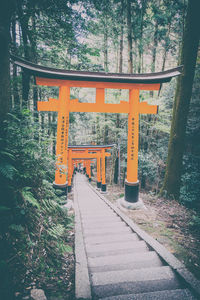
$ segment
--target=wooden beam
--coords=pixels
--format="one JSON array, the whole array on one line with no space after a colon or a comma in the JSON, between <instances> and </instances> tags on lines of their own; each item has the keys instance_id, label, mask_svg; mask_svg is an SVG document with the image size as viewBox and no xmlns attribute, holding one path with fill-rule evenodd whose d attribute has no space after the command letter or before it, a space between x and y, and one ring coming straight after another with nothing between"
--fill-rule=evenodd
<instances>
[{"instance_id":1,"label":"wooden beam","mask_svg":"<svg viewBox=\"0 0 200 300\"><path fill-rule=\"evenodd\" d=\"M160 88L160 83L151 84L143 83L128 83L108 82L78 81L66 80L58 79L46 78L36 77L36 83L37 85L50 86L60 86L77 87L98 88L103 89L107 88L112 89L130 89L149 90L159 90Z\"/></svg>"}]
</instances>

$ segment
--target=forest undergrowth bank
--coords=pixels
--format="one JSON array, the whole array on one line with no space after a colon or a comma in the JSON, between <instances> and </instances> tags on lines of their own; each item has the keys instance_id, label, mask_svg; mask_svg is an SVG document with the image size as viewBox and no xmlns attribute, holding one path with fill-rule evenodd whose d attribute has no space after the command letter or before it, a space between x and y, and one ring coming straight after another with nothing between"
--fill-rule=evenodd
<instances>
[{"instance_id":1,"label":"forest undergrowth bank","mask_svg":"<svg viewBox=\"0 0 200 300\"><path fill-rule=\"evenodd\" d=\"M30 290L34 288L44 290L49 299L66 299L70 295L69 299L72 299L74 290L74 258L73 254L74 232L74 219L73 214L69 214L65 205L66 201L66 195L62 195L60 191L53 189L52 184L54 176L54 162L55 158L49 152L49 141L45 135L41 135L40 128L28 109L12 111L9 115L8 120L7 141L0 153L0 186L1 190L0 211L1 217L0 230L0 247L2 251L0 260L1 268L0 278L1 286L1 299L29 299Z\"/></svg>"}]
</instances>

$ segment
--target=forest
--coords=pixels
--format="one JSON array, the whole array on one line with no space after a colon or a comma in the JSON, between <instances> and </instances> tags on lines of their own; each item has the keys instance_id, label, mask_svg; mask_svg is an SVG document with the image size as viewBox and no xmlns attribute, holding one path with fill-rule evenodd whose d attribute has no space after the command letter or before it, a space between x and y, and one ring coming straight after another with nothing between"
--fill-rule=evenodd
<instances>
[{"instance_id":1,"label":"forest","mask_svg":"<svg viewBox=\"0 0 200 300\"><path fill-rule=\"evenodd\" d=\"M56 288L63 292L61 299L67 299L69 289L72 297L73 274L65 278L65 270L71 268L73 257L73 234L74 218L63 206L66 202L65 197L52 187L55 169L57 112L37 112L37 100L44 101L51 97L58 98L58 88L38 86L30 74L13 64L12 55L19 57L36 64L60 69L114 73L150 73L159 72L183 65L182 75L163 85L160 91L141 91L139 100L159 105L159 113L155 115L141 115L139 126L139 172L140 190L145 194L177 202L193 212L192 225L196 232L200 225L200 98L200 53L199 49L200 21L198 14L199 0L56 0L8 0L0 3L0 190L0 246L1 250L0 265L1 293L4 299L30 299L20 297L32 283L42 282L42 286L51 296L51 290L55 290L55 278ZM126 114L96 113L70 113L69 145L94 144L116 144L106 164L107 182L110 186L119 185L123 188L126 175L128 121ZM78 98L80 102L95 102L95 89L83 88L71 88L71 99ZM121 100L128 101L128 90L110 90L106 91L106 103L117 103ZM118 160L120 156L120 170L118 170Z\"/></svg>"}]
</instances>

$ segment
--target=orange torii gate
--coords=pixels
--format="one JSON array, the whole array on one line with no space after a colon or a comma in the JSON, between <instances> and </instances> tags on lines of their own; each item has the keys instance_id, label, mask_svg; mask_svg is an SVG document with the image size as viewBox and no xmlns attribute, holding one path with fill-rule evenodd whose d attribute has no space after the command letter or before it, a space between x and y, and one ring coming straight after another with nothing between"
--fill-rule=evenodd
<instances>
[{"instance_id":1,"label":"orange torii gate","mask_svg":"<svg viewBox=\"0 0 200 300\"><path fill-rule=\"evenodd\" d=\"M67 191L65 192L69 193L71 192L72 186L72 181L75 169L74 167L75 165L77 169L78 164L82 163L86 165L87 166L87 170L88 176L89 181L91 181L91 174L90 169L89 169L88 171L88 167L90 168L92 163L93 162L92 160L93 158L90 159L88 158L81 159L71 158L70 161L68 161L69 166L70 166L68 172L68 182ZM89 166L88 165L89 163Z\"/></svg>"},{"instance_id":2,"label":"orange torii gate","mask_svg":"<svg viewBox=\"0 0 200 300\"><path fill-rule=\"evenodd\" d=\"M82 153L74 155L72 155L72 159L80 158L86 160L86 165L85 163L86 169L86 174L88 174L89 182L91 178L91 176L90 163L89 165L90 160L95 158L97 161L97 188L101 188L102 192L106 192L106 183L105 164L105 158L111 156L111 154L102 152L103 153L98 152L98 153L89 154L89 153L84 155L84 152L82 155ZM100 166L100 160L101 162L101 169ZM70 175L71 177L71 174Z\"/></svg>"},{"instance_id":3,"label":"orange torii gate","mask_svg":"<svg viewBox=\"0 0 200 300\"><path fill-rule=\"evenodd\" d=\"M105 165L105 158L110 156L110 153L105 152L115 146L113 145L77 145L75 146L68 146L68 159L72 157L73 161L76 157L77 159L77 154L81 156L78 157L83 158L83 154L81 157L82 152L84 154L84 158L88 157L92 158L93 156L97 161L97 188L101 189L103 191L101 192L106 192L106 186ZM68 174L68 186L70 186L71 181L69 179L69 172ZM87 155L90 154L95 154L96 152L96 155L90 156ZM90 167L86 166L87 170ZM69 188L68 191L71 190L71 188ZM89 178L90 180L90 175Z\"/></svg>"},{"instance_id":4,"label":"orange torii gate","mask_svg":"<svg viewBox=\"0 0 200 300\"><path fill-rule=\"evenodd\" d=\"M36 78L36 84L47 86L55 86L59 87L59 95L58 99L54 99L50 98L48 102L38 101L38 111L58 111L56 156L57 154L57 166L54 183L54 187L67 188L67 169L69 112L90 112L113 113L128 113L128 131L127 154L127 175L125 183L125 201L132 202L137 202L139 198L138 163L138 149L139 127L139 114L155 114L159 111L157 105L150 105L146 102L139 102L139 96L140 90L160 90L162 83L169 82L173 76L177 76L181 74L181 66L164 72L145 74L120 74L97 72L69 71L40 66L12 56L14 63L26 70ZM80 103L78 99L70 100L70 87L84 87L96 89L96 103ZM129 102L122 101L118 104L105 103L105 89L129 89Z\"/></svg>"}]
</instances>

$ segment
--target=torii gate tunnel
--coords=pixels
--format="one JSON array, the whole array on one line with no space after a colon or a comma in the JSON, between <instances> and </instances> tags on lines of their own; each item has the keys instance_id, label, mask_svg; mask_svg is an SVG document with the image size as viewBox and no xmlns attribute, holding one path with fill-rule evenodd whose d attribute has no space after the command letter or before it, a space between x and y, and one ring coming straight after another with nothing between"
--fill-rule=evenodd
<instances>
[{"instance_id":1,"label":"torii gate tunnel","mask_svg":"<svg viewBox=\"0 0 200 300\"><path fill-rule=\"evenodd\" d=\"M78 145L74 146L68 146L68 191L71 191L71 180L73 172L72 163L73 165L73 160L81 159L85 160L85 164L86 172L90 181L91 177L90 170L90 160L92 159L96 159L97 163L97 188L101 188L101 192L106 192L106 179L105 162L105 158L111 156L111 154L107 152L106 151L106 150L111 149L114 145Z\"/></svg>"},{"instance_id":2,"label":"torii gate tunnel","mask_svg":"<svg viewBox=\"0 0 200 300\"><path fill-rule=\"evenodd\" d=\"M69 117L69 112L88 112L111 113L128 113L128 131L127 154L127 175L125 183L125 200L129 202L137 202L139 198L138 163L138 149L139 127L139 114L157 114L158 110L158 105L150 105L146 102L139 102L139 96L140 90L145 90L150 91L155 90L160 90L162 83L169 82L173 76L180 75L181 67L158 73L142 74L120 74L96 72L92 72L72 71L56 69L36 65L18 58L12 57L14 63L25 69L36 78L36 84L46 86L55 86L59 87L59 99L54 99L50 98L48 102L38 101L38 111L58 111L56 156L57 154L57 166L54 185L55 187L66 188L67 184L67 165ZM70 100L70 87L84 87L96 89L96 103L80 103L78 99ZM118 104L105 103L105 89L129 89L129 102L122 101Z\"/></svg>"}]
</instances>

